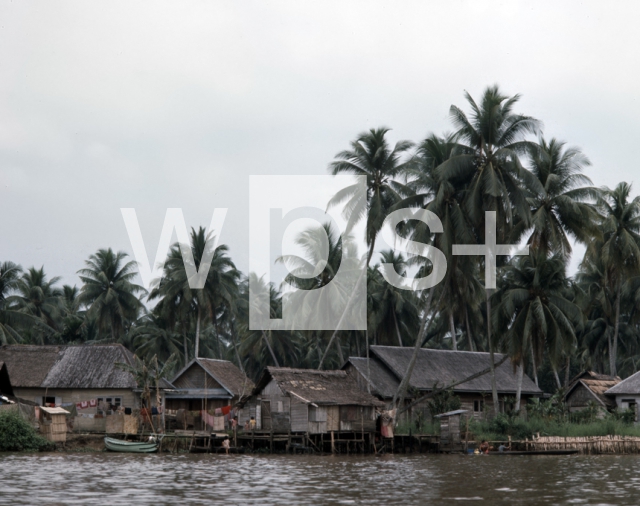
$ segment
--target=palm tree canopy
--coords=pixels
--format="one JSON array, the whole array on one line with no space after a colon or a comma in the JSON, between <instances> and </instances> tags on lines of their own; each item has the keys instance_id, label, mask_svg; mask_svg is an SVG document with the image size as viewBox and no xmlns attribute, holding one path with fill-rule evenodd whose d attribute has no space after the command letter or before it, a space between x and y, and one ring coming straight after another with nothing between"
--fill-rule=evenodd
<instances>
[{"instance_id":1,"label":"palm tree canopy","mask_svg":"<svg viewBox=\"0 0 640 506\"><path fill-rule=\"evenodd\" d=\"M112 340L116 340L124 332L125 328L138 318L144 307L137 295L146 293L143 287L132 282L136 274L134 261L126 262L127 253L121 252L115 253L112 248L99 250L90 256L86 263L87 267L78 271L83 284L79 297L79 302L88 307L87 316L95 319L101 331L110 332Z\"/></svg>"}]
</instances>

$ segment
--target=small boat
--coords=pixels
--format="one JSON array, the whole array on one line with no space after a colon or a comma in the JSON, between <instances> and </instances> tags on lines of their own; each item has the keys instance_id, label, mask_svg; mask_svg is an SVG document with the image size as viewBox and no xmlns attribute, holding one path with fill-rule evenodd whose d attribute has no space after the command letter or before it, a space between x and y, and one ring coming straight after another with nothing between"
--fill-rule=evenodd
<instances>
[{"instance_id":1,"label":"small boat","mask_svg":"<svg viewBox=\"0 0 640 506\"><path fill-rule=\"evenodd\" d=\"M154 453L158 451L159 447L159 441L139 442L124 441L108 437L105 437L104 440L107 450L117 452L140 453Z\"/></svg>"}]
</instances>

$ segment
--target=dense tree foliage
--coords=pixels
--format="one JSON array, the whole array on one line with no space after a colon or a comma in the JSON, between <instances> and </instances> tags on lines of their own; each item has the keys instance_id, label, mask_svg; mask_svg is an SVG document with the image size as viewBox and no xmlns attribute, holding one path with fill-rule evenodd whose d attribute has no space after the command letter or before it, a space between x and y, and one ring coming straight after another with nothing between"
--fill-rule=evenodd
<instances>
[{"instance_id":1,"label":"dense tree foliage","mask_svg":"<svg viewBox=\"0 0 640 506\"><path fill-rule=\"evenodd\" d=\"M209 252L212 237L202 228L192 229L189 246L196 266L210 252L213 259L203 290L190 289L179 243L172 246L161 277L148 294L134 282L136 266L124 253L100 248L79 272L82 287L62 286L42 268L23 268L11 262L0 263L0 343L27 343L31 344L121 342L145 360L169 361L180 367L196 356L233 360L254 379L266 365L336 368L349 356L368 356L370 344L437 348L508 353L520 376L525 371L545 388L561 388L578 369L590 368L602 373L627 375L637 370L640 359L640 200L632 197L631 184L623 182L613 189L596 187L582 171L591 164L582 151L555 138L544 139L540 120L516 112L519 95L509 96L494 86L487 88L477 102L466 93L466 109L450 106L453 133L429 134L423 141L388 143L389 128L380 128L361 133L329 165L329 173L364 175L368 186L364 196L351 186L336 194L327 205L341 207L351 231L366 215L364 251L358 251L352 235L339 236L328 224L305 231L297 238L303 256L284 256L278 259L291 273L285 284L304 290L298 296L331 283L338 269L366 264L368 324L366 331L254 331L249 324L249 283L265 292L271 319L279 317L287 288L266 283L253 273L243 274L236 267L225 244ZM397 289L384 280L382 264L391 265L398 275L420 277L432 271L430 261L418 255L403 256L392 250L376 251L383 221L390 212L404 208L431 210L442 220L443 232L436 234L414 219L397 228L402 237L438 247L447 258L448 270L441 284L423 292ZM497 289L485 286L483 257L452 255L452 244L485 244L485 211L496 212L498 243L528 244L529 255L498 258ZM586 253L574 278L566 274L575 241L586 245ZM351 303L352 294L335 283L327 303ZM321 250L328 259L320 273L315 272ZM312 310L297 317L314 318Z\"/></svg>"}]
</instances>

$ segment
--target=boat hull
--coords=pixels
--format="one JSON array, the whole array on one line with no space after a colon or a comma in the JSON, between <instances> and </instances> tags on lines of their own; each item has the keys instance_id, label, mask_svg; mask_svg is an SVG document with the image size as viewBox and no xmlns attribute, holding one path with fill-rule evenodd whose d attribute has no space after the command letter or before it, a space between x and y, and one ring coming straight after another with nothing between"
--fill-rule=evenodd
<instances>
[{"instance_id":1,"label":"boat hull","mask_svg":"<svg viewBox=\"0 0 640 506\"><path fill-rule=\"evenodd\" d=\"M105 437L104 440L107 450L115 452L138 453L154 453L158 451L159 445L157 442L134 442L124 441L112 438Z\"/></svg>"}]
</instances>

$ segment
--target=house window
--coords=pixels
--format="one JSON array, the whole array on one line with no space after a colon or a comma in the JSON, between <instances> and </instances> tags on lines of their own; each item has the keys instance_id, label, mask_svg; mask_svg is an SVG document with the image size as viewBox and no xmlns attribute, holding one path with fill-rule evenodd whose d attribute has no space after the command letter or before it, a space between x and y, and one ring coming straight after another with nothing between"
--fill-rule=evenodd
<instances>
[{"instance_id":1,"label":"house window","mask_svg":"<svg viewBox=\"0 0 640 506\"><path fill-rule=\"evenodd\" d=\"M482 412L483 410L483 401L481 400L474 400L474 412Z\"/></svg>"},{"instance_id":2,"label":"house window","mask_svg":"<svg viewBox=\"0 0 640 506\"><path fill-rule=\"evenodd\" d=\"M56 398L54 397L48 397L43 396L42 399L42 406L47 406L51 407L55 406L56 402Z\"/></svg>"},{"instance_id":3,"label":"house window","mask_svg":"<svg viewBox=\"0 0 640 506\"><path fill-rule=\"evenodd\" d=\"M98 413L103 414L113 414L122 404L122 397L100 397L97 399L98 405Z\"/></svg>"}]
</instances>

